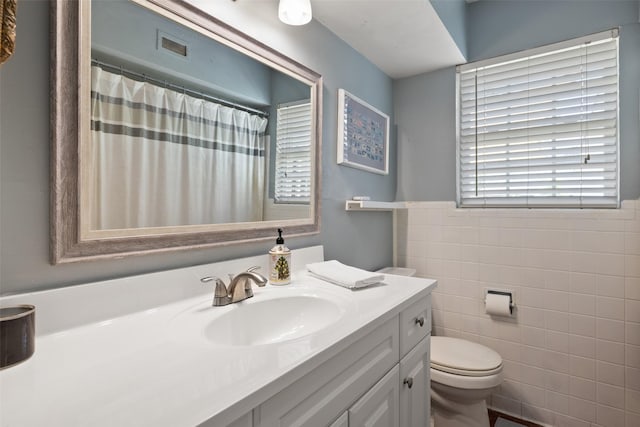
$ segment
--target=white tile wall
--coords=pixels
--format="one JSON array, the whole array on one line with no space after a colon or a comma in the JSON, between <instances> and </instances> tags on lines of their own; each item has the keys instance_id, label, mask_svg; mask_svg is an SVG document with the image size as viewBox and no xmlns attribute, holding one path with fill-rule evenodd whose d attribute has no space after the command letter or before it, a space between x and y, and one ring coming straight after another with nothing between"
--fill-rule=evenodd
<instances>
[{"instance_id":1,"label":"white tile wall","mask_svg":"<svg viewBox=\"0 0 640 427\"><path fill-rule=\"evenodd\" d=\"M454 202L415 202L396 215L397 243L396 251L397 265L415 268L419 276L437 279L439 284L433 295L433 316L434 334L461 337L488 345L500 353L504 361L504 383L492 394L489 404L495 409L547 425L579 427L640 427L640 200L623 202L619 210L456 209ZM515 293L516 315L511 318L493 318L484 313L484 288L510 289Z\"/></svg>"}]
</instances>

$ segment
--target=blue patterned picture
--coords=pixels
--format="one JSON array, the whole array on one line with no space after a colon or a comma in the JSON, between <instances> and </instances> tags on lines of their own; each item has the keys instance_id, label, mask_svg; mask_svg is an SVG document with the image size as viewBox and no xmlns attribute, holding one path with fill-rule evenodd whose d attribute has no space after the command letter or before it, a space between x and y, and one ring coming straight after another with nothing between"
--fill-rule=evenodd
<instances>
[{"instance_id":1,"label":"blue patterned picture","mask_svg":"<svg viewBox=\"0 0 640 427\"><path fill-rule=\"evenodd\" d=\"M337 163L343 165L361 169L380 174L388 174L388 152L389 116L342 89L339 89L338 94L339 99L338 118L338 150Z\"/></svg>"}]
</instances>

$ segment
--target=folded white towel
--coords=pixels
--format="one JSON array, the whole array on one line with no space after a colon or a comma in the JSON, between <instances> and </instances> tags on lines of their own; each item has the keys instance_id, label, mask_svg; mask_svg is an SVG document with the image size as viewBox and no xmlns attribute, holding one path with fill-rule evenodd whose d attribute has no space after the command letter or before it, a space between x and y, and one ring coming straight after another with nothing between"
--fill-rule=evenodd
<instances>
[{"instance_id":1,"label":"folded white towel","mask_svg":"<svg viewBox=\"0 0 640 427\"><path fill-rule=\"evenodd\" d=\"M364 287L379 283L384 280L385 276L380 274L375 274L371 272L357 268L345 265L335 260L320 262L306 265L308 271L314 276L340 286L352 289Z\"/></svg>"}]
</instances>

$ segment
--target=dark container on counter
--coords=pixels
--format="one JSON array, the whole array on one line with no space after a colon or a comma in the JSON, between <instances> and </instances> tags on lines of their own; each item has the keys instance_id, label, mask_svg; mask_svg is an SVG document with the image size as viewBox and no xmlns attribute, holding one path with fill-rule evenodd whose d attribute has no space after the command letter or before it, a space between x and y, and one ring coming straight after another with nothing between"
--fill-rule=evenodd
<instances>
[{"instance_id":1,"label":"dark container on counter","mask_svg":"<svg viewBox=\"0 0 640 427\"><path fill-rule=\"evenodd\" d=\"M35 307L32 305L17 305L19 306L4 307L0 308L0 370L17 364L27 359L33 355L35 348Z\"/></svg>"}]
</instances>

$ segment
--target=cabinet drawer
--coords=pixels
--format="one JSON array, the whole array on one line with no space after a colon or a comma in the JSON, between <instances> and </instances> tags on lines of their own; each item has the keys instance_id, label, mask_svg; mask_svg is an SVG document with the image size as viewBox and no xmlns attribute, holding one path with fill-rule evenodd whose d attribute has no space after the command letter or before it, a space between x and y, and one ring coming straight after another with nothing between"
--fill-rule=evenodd
<instances>
[{"instance_id":1,"label":"cabinet drawer","mask_svg":"<svg viewBox=\"0 0 640 427\"><path fill-rule=\"evenodd\" d=\"M431 315L430 311L431 301L431 295L420 299L416 302L400 313L400 345L401 357L405 355L419 342L431 332Z\"/></svg>"},{"instance_id":2,"label":"cabinet drawer","mask_svg":"<svg viewBox=\"0 0 640 427\"><path fill-rule=\"evenodd\" d=\"M330 359L311 372L265 402L254 411L254 427L316 426L329 425L336 420L336 414L340 414L348 408L380 379L381 373L386 372L399 362L399 333L398 316L394 318L351 345L346 350Z\"/></svg>"}]
</instances>

